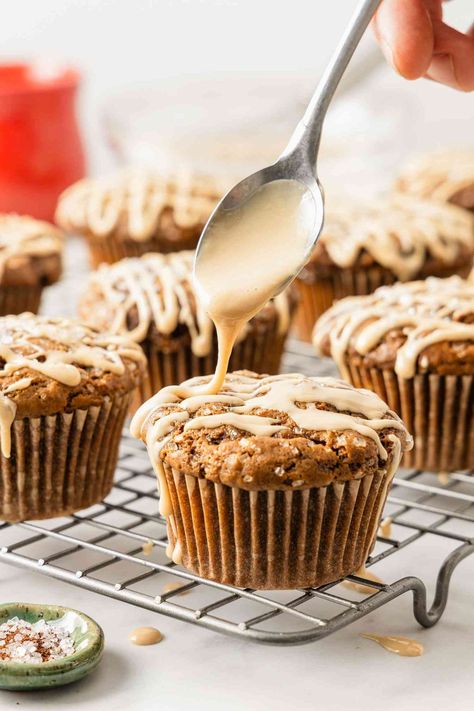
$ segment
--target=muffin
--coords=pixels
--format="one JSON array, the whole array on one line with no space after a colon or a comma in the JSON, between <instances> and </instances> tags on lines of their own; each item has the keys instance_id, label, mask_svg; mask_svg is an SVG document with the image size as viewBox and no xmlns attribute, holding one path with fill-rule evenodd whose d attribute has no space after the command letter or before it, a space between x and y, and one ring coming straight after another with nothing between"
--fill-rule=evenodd
<instances>
[{"instance_id":1,"label":"muffin","mask_svg":"<svg viewBox=\"0 0 474 711\"><path fill-rule=\"evenodd\" d=\"M474 211L474 151L447 150L439 152L420 156L407 163L398 176L396 183L396 189L416 196L446 202Z\"/></svg>"},{"instance_id":2,"label":"muffin","mask_svg":"<svg viewBox=\"0 0 474 711\"><path fill-rule=\"evenodd\" d=\"M144 372L144 358L139 346L125 338L103 335L74 321L41 317L27 313L0 318L0 519L9 521L50 518L67 514L94 504L107 495L112 485L122 427L132 394Z\"/></svg>"},{"instance_id":3,"label":"muffin","mask_svg":"<svg viewBox=\"0 0 474 711\"><path fill-rule=\"evenodd\" d=\"M14 214L0 214L0 315L18 314L24 311L38 312L43 288L55 282L60 278L62 267L63 234L51 224L28 217Z\"/></svg>"},{"instance_id":4,"label":"muffin","mask_svg":"<svg viewBox=\"0 0 474 711\"><path fill-rule=\"evenodd\" d=\"M474 468L474 429L472 425L474 414L474 284L455 276L447 279L430 278L425 280L379 288L373 295L347 298L337 303L317 321L314 333L314 343L319 354L332 356L344 378L355 386L372 389L399 414L414 437L415 447L405 455L404 462L406 466L440 472Z\"/></svg>"},{"instance_id":5,"label":"muffin","mask_svg":"<svg viewBox=\"0 0 474 711\"><path fill-rule=\"evenodd\" d=\"M56 212L56 221L64 230L85 236L89 246L92 265L96 267L101 263L113 263L125 257L137 257L149 252L168 252L195 248L203 228L214 207L224 192L224 188L210 179L196 176L185 175L166 178L149 172L130 170L108 178L82 180L70 187L60 196Z\"/></svg>"},{"instance_id":6,"label":"muffin","mask_svg":"<svg viewBox=\"0 0 474 711\"><path fill-rule=\"evenodd\" d=\"M472 264L474 249L474 220L469 212L457 207L394 194L389 200L370 204L341 205L338 209L329 210L321 237L312 258L299 275L296 282L300 299L296 320L299 336L306 340L311 340L312 329L317 318L337 300L346 296L370 294L379 286L431 276L446 277L456 274L466 277Z\"/></svg>"},{"instance_id":7,"label":"muffin","mask_svg":"<svg viewBox=\"0 0 474 711\"><path fill-rule=\"evenodd\" d=\"M97 329L125 335L142 346L148 361L148 376L140 387L140 402L144 401L163 387L175 384L194 376L206 375L215 371L218 350L216 333L212 322L198 300L192 277L194 253L189 250L165 255L155 253L124 260L113 265L103 265L91 276L88 288L79 305L80 318ZM250 322L241 334L234 348L230 363L231 369L251 369L273 374L278 372L281 358L295 303L291 290L287 290L265 306Z\"/></svg>"},{"instance_id":8,"label":"muffin","mask_svg":"<svg viewBox=\"0 0 474 711\"><path fill-rule=\"evenodd\" d=\"M219 395L202 395L202 388L211 378L195 378L178 386L165 388L139 409L132 422L132 434L145 442L160 485L160 512L167 518L170 553L173 560L205 578L245 588L278 589L319 586L337 580L361 568L372 549L387 493L403 451L412 444L401 420L373 393L353 388L334 378L312 378L297 374L269 376L244 371L228 374Z\"/></svg>"}]
</instances>

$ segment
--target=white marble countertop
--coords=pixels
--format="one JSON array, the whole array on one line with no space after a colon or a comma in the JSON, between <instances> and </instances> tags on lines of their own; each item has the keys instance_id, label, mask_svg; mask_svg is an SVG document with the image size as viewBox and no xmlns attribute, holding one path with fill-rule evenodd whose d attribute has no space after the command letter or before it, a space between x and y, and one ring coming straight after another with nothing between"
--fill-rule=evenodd
<instances>
[{"instance_id":1,"label":"white marble countertop","mask_svg":"<svg viewBox=\"0 0 474 711\"><path fill-rule=\"evenodd\" d=\"M474 649L474 583L473 558L463 562L455 572L447 610L439 624L430 630L422 630L413 619L410 595L405 595L366 618L330 637L309 645L292 647L267 647L226 637L77 588L41 575L0 564L0 598L4 601L15 600L61 604L79 608L94 618L103 626L106 639L106 651L99 669L85 680L62 689L36 693L0 692L0 709L72 709L80 711L119 711L157 708L163 711L218 711L312 709L338 710L349 707L355 711L379 708L385 711L409 711L426 707L433 709L465 709L472 705ZM444 93L428 84L407 85L406 92L412 102L417 99L422 107L417 126L394 140L394 154L404 155L409 147L472 142L473 98L450 94L449 103L444 102ZM392 581L411 574L421 577L428 585L431 599L435 574L447 551L444 540L431 536L382 562L375 571L383 578ZM70 271L66 283L50 290L44 306L51 313L63 313L65 301L70 311L86 268L82 249L77 244L69 252ZM420 658L398 658L359 636L362 631L412 636L424 643L426 653ZM128 643L127 634L138 625L154 625L162 630L165 640L157 646L137 648ZM402 89L399 81L394 80L397 93ZM426 131L420 130L420 119L426 123ZM453 123L450 111L457 117Z\"/></svg>"},{"instance_id":2,"label":"white marble countertop","mask_svg":"<svg viewBox=\"0 0 474 711\"><path fill-rule=\"evenodd\" d=\"M320 642L294 647L270 647L226 637L80 589L38 574L0 565L0 599L56 603L80 609L95 618L104 628L107 647L101 665L90 677L70 686L46 692L0 692L0 708L34 710L70 709L101 711L156 709L164 711L242 711L253 711L321 708L327 711L339 711L346 707L358 711L381 708L385 711L412 711L423 709L468 709L472 694L474 577L474 557L463 562L454 576L448 608L439 624L430 630L422 630L413 619L410 596L406 595L361 621ZM409 562L402 563L397 554L377 568L389 580L412 572L429 581L443 554L434 538L424 550L415 546L410 551ZM358 635L364 631L410 635L425 644L425 654L417 658L399 658ZM158 646L134 647L127 639L128 632L141 625L157 626L166 637Z\"/></svg>"}]
</instances>

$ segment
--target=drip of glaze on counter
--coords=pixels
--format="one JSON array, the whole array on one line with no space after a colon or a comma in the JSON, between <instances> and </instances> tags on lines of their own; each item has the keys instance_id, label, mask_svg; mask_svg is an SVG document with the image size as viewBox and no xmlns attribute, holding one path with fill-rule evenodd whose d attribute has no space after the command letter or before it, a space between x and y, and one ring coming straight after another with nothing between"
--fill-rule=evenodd
<instances>
[{"instance_id":1,"label":"drip of glaze on counter","mask_svg":"<svg viewBox=\"0 0 474 711\"><path fill-rule=\"evenodd\" d=\"M146 556L150 556L152 552L154 547L154 542L150 539L147 540L147 541L143 543L142 548L143 554Z\"/></svg>"},{"instance_id":2,"label":"drip of glaze on counter","mask_svg":"<svg viewBox=\"0 0 474 711\"><path fill-rule=\"evenodd\" d=\"M153 627L147 627L145 626L134 629L129 635L130 642L136 645L141 646L147 646L157 644L162 641L163 637L162 633L157 629Z\"/></svg>"},{"instance_id":3,"label":"drip of glaze on counter","mask_svg":"<svg viewBox=\"0 0 474 711\"><path fill-rule=\"evenodd\" d=\"M245 325L272 297L277 295L292 281L309 257L316 223L315 204L311 191L302 183L296 180L277 180L260 187L242 204L225 212L212 222L198 251L195 267L195 282L200 299L216 327L218 338L218 361L214 377L206 387L206 393L218 393L223 384L233 346L239 333Z\"/></svg>"},{"instance_id":4,"label":"drip of glaze on counter","mask_svg":"<svg viewBox=\"0 0 474 711\"><path fill-rule=\"evenodd\" d=\"M367 595L371 595L379 591L374 587L353 581L345 580L342 583L346 588L351 589L359 593ZM362 566L359 570L354 573L355 576L383 585L386 585L380 578L364 566Z\"/></svg>"},{"instance_id":5,"label":"drip of glaze on counter","mask_svg":"<svg viewBox=\"0 0 474 711\"><path fill-rule=\"evenodd\" d=\"M378 534L382 537L388 539L391 537L393 520L389 515L380 522Z\"/></svg>"},{"instance_id":6,"label":"drip of glaze on counter","mask_svg":"<svg viewBox=\"0 0 474 711\"><path fill-rule=\"evenodd\" d=\"M439 485L445 487L449 485L451 480L449 475L446 471L441 471L437 473L437 474Z\"/></svg>"},{"instance_id":7,"label":"drip of glaze on counter","mask_svg":"<svg viewBox=\"0 0 474 711\"><path fill-rule=\"evenodd\" d=\"M384 636L368 633L361 633L361 637L371 640L377 643L389 652L399 655L397 656L414 657L421 656L424 652L424 648L421 643L413 639L401 636L396 636L392 635L388 636Z\"/></svg>"},{"instance_id":8,"label":"drip of glaze on counter","mask_svg":"<svg viewBox=\"0 0 474 711\"><path fill-rule=\"evenodd\" d=\"M186 595L188 591L185 589L185 585L184 581L182 582L172 582L168 583L163 587L162 594L166 594L173 593L177 595ZM183 590L180 592L178 591Z\"/></svg>"}]
</instances>

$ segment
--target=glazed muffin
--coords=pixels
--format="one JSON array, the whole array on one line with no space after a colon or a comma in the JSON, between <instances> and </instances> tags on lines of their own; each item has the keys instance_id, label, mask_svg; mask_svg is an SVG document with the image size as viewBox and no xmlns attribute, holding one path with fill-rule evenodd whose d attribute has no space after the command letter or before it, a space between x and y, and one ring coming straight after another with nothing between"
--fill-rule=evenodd
<instances>
[{"instance_id":1,"label":"glazed muffin","mask_svg":"<svg viewBox=\"0 0 474 711\"><path fill-rule=\"evenodd\" d=\"M106 496L112 485L122 427L132 394L144 372L144 357L139 347L125 338L101 335L92 329L73 321L41 317L27 314L0 318L0 519L9 521L50 518L67 514L94 504Z\"/></svg>"},{"instance_id":2,"label":"glazed muffin","mask_svg":"<svg viewBox=\"0 0 474 711\"><path fill-rule=\"evenodd\" d=\"M60 278L62 267L63 234L51 224L28 217L14 214L0 214L0 315L18 314L24 311L38 312L42 292L45 287L54 283Z\"/></svg>"},{"instance_id":3,"label":"glazed muffin","mask_svg":"<svg viewBox=\"0 0 474 711\"><path fill-rule=\"evenodd\" d=\"M113 263L123 258L140 256L148 252L168 252L195 248L203 228L214 207L224 192L224 188L210 179L188 175L165 177L153 173L135 170L129 170L108 178L82 180L70 187L60 196L56 212L56 221L64 230L85 236L89 246L92 265L97 266L101 263Z\"/></svg>"},{"instance_id":4,"label":"glazed muffin","mask_svg":"<svg viewBox=\"0 0 474 711\"><path fill-rule=\"evenodd\" d=\"M322 235L313 256L296 280L300 301L296 321L300 337L310 341L315 320L337 300L346 296L371 294L379 286L431 276L446 277L456 274L466 277L472 264L474 249L474 221L472 215L464 209L401 195L394 195L387 201L365 204L344 204L338 209L329 209Z\"/></svg>"},{"instance_id":5,"label":"glazed muffin","mask_svg":"<svg viewBox=\"0 0 474 711\"><path fill-rule=\"evenodd\" d=\"M95 328L125 335L141 345L148 360L148 377L142 384L140 391L140 403L167 385L172 385L194 376L206 375L215 371L218 350L216 333L212 322L198 300L192 277L194 253L189 250L165 255L149 254L133 259L126 259L114 265L103 265L91 276L88 288L79 305L80 317ZM281 358L295 303L291 290L287 290L265 306L250 322L241 334L234 348L230 363L232 370L245 368L273 374L278 372Z\"/></svg>"},{"instance_id":6,"label":"glazed muffin","mask_svg":"<svg viewBox=\"0 0 474 711\"><path fill-rule=\"evenodd\" d=\"M420 156L407 163L398 176L396 183L396 189L419 197L446 202L474 211L474 151L448 150Z\"/></svg>"},{"instance_id":7,"label":"glazed muffin","mask_svg":"<svg viewBox=\"0 0 474 711\"><path fill-rule=\"evenodd\" d=\"M474 290L473 284L455 276L448 279L430 278L426 280L379 288L373 295L342 299L317 321L314 333L314 343L319 354L332 356L344 378L355 386L372 389L399 414L414 437L414 449L405 455L404 465L421 469L446 472L474 467Z\"/></svg>"},{"instance_id":8,"label":"glazed muffin","mask_svg":"<svg viewBox=\"0 0 474 711\"><path fill-rule=\"evenodd\" d=\"M171 557L200 576L227 584L260 589L281 589L315 587L338 580L362 567L373 546L387 493L403 451L412 444L401 420L375 394L365 390L357 390L334 378L309 378L298 374L267 376L243 371L227 375L222 391L216 395L202 395L202 388L211 378L195 378L178 386L165 388L142 406L132 422L132 434L145 442L160 485L160 511L167 519Z\"/></svg>"}]
</instances>

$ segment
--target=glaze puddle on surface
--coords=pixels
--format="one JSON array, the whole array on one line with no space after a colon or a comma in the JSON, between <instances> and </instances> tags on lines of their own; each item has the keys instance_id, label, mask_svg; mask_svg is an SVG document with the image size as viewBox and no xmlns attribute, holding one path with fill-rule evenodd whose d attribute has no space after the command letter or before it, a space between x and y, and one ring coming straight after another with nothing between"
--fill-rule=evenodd
<instances>
[{"instance_id":1,"label":"glaze puddle on surface","mask_svg":"<svg viewBox=\"0 0 474 711\"><path fill-rule=\"evenodd\" d=\"M154 547L154 543L150 538L149 540L145 542L142 546L143 554L146 556L150 556L152 552Z\"/></svg>"},{"instance_id":2,"label":"glaze puddle on surface","mask_svg":"<svg viewBox=\"0 0 474 711\"><path fill-rule=\"evenodd\" d=\"M163 637L162 633L157 629L153 627L139 627L132 631L129 635L129 640L134 644L140 646L147 646L157 644L162 641Z\"/></svg>"},{"instance_id":3,"label":"glaze puddle on surface","mask_svg":"<svg viewBox=\"0 0 474 711\"><path fill-rule=\"evenodd\" d=\"M377 588L353 581L345 580L341 584L347 588L354 590L359 593L367 595L367 594L371 595L377 592ZM363 566L359 570L354 573L355 576L384 585L386 584L376 575Z\"/></svg>"},{"instance_id":4,"label":"glaze puddle on surface","mask_svg":"<svg viewBox=\"0 0 474 711\"><path fill-rule=\"evenodd\" d=\"M388 516L380 522L378 534L379 535L384 538L390 538L392 533L392 527L393 519L389 516Z\"/></svg>"},{"instance_id":5,"label":"glaze puddle on surface","mask_svg":"<svg viewBox=\"0 0 474 711\"><path fill-rule=\"evenodd\" d=\"M180 589L185 587L185 582L170 582L163 587L162 594L167 594L176 591L175 595L186 595L188 591L184 589L182 592L178 592Z\"/></svg>"},{"instance_id":6,"label":"glaze puddle on surface","mask_svg":"<svg viewBox=\"0 0 474 711\"><path fill-rule=\"evenodd\" d=\"M392 635L388 636L384 636L368 633L361 633L360 636L366 639L374 641L388 651L399 656L412 657L421 656L424 652L424 648L421 643L413 639L401 636L396 636Z\"/></svg>"},{"instance_id":7,"label":"glaze puddle on surface","mask_svg":"<svg viewBox=\"0 0 474 711\"><path fill-rule=\"evenodd\" d=\"M450 481L450 477L448 473L443 471L437 473L438 481L440 486L445 487L449 485Z\"/></svg>"}]
</instances>

